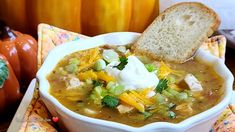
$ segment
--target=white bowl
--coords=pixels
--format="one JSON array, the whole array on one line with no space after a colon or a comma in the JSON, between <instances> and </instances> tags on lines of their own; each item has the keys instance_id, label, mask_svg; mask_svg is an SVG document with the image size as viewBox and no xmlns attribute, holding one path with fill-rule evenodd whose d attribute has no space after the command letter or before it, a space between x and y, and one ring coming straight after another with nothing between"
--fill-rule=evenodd
<instances>
[{"instance_id":1,"label":"white bowl","mask_svg":"<svg viewBox=\"0 0 235 132\"><path fill-rule=\"evenodd\" d=\"M223 88L225 89L223 99L215 106L201 113L191 117L181 122L176 124L165 122L157 122L153 123L140 127L134 127L119 123L89 117L78 114L70 110L65 107L55 98L49 94L49 83L46 78L48 74L52 71L60 60L65 56L74 52L91 48L99 46L106 44L115 45L125 45L133 42L141 35L137 33L125 32L119 32L113 33L105 34L90 38L90 39L74 41L58 46L51 51L42 66L39 70L37 74L37 78L39 79L39 91L42 98L47 107L53 116L57 116L60 121L59 123L63 125L70 131L80 131L84 132L99 131L105 132L106 131L113 131L111 132L120 131L165 131L167 132L172 131L176 132L177 131L181 132L184 131L209 131L210 128L224 108L228 105L231 99L232 95L232 91L233 77L231 73L225 65L221 60L209 54L205 51L203 49L199 49L196 54L196 59L200 59L206 62L211 65L214 69L224 80Z\"/></svg>"}]
</instances>

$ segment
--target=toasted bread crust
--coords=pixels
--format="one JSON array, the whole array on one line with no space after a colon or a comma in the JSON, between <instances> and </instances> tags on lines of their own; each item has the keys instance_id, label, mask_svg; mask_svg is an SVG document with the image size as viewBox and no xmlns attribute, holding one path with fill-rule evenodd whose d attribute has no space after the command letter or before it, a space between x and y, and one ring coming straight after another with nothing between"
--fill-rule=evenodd
<instances>
[{"instance_id":1,"label":"toasted bread crust","mask_svg":"<svg viewBox=\"0 0 235 132\"><path fill-rule=\"evenodd\" d=\"M176 8L179 6L193 6L198 7L202 11L208 14L214 18L214 22L213 23L210 27L210 30L207 31L205 36L201 37L203 38L198 39L199 42L193 47L186 52L185 53L186 58L176 59L170 59L166 57L163 55L157 55L153 53L142 49L138 40L139 40L143 39L143 35L133 44L132 49L136 54L143 54L148 56L154 59L162 60L166 61L170 61L178 63L182 63L186 61L190 58L192 57L192 56L200 46L207 38L213 34L213 32L217 30L220 24L220 19L219 17L213 10L206 6L201 3L195 2L183 2L173 5L173 6L168 8L155 19L148 27L143 33L144 34L150 30L156 21L160 21L166 14L170 13Z\"/></svg>"}]
</instances>

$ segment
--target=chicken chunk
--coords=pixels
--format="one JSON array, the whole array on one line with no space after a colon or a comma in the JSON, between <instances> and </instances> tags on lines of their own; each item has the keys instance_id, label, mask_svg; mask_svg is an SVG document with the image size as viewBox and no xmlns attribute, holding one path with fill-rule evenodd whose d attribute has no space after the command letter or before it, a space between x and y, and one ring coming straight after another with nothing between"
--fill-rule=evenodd
<instances>
[{"instance_id":1,"label":"chicken chunk","mask_svg":"<svg viewBox=\"0 0 235 132\"><path fill-rule=\"evenodd\" d=\"M121 105L117 106L117 108L120 114L121 113L122 114L127 113L133 110L134 108L134 107L127 105L119 104Z\"/></svg>"},{"instance_id":2,"label":"chicken chunk","mask_svg":"<svg viewBox=\"0 0 235 132\"><path fill-rule=\"evenodd\" d=\"M191 91L195 92L200 91L204 90L203 89L200 82L198 80L195 76L191 74L187 74L184 79L184 80L189 87Z\"/></svg>"},{"instance_id":3,"label":"chicken chunk","mask_svg":"<svg viewBox=\"0 0 235 132\"><path fill-rule=\"evenodd\" d=\"M79 79L75 77L72 77L69 81L69 85L67 89L73 89L81 85L81 83Z\"/></svg>"},{"instance_id":4,"label":"chicken chunk","mask_svg":"<svg viewBox=\"0 0 235 132\"><path fill-rule=\"evenodd\" d=\"M181 114L186 115L192 115L193 114L193 110L190 104L188 103L184 103L179 105L175 108L175 110L180 112Z\"/></svg>"}]
</instances>

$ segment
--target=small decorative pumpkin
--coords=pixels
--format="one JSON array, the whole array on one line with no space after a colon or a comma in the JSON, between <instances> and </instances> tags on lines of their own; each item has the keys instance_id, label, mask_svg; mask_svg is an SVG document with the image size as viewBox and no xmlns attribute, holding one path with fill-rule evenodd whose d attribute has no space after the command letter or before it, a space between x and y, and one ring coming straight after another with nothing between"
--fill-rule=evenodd
<instances>
[{"instance_id":1,"label":"small decorative pumpkin","mask_svg":"<svg viewBox=\"0 0 235 132\"><path fill-rule=\"evenodd\" d=\"M20 100L22 96L20 92L20 87L17 79L12 69L12 68L5 57L1 53L0 56L0 115L3 114L6 109L11 107L15 104Z\"/></svg>"},{"instance_id":2,"label":"small decorative pumpkin","mask_svg":"<svg viewBox=\"0 0 235 132\"><path fill-rule=\"evenodd\" d=\"M21 32L13 31L2 21L0 23L0 53L4 55L7 59L12 67L17 78L20 83L27 86L29 83L35 76L37 69L37 42L34 38L29 35L20 33Z\"/></svg>"}]
</instances>

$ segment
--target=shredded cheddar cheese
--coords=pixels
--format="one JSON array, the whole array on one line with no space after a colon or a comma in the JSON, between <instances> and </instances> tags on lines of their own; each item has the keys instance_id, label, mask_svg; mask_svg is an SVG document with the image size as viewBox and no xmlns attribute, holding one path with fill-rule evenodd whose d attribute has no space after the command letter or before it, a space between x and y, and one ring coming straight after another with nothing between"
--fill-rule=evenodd
<instances>
[{"instance_id":1,"label":"shredded cheddar cheese","mask_svg":"<svg viewBox=\"0 0 235 132\"><path fill-rule=\"evenodd\" d=\"M101 58L99 48L95 48L87 50L81 52L78 57L79 59L80 64L78 68L79 71L81 71L85 69L89 68L94 65L94 64L97 60Z\"/></svg>"},{"instance_id":2,"label":"shredded cheddar cheese","mask_svg":"<svg viewBox=\"0 0 235 132\"><path fill-rule=\"evenodd\" d=\"M119 98L119 99L129 105L134 107L141 112L144 112L145 110L144 105L139 102L138 102L128 94L126 93L124 93L120 95Z\"/></svg>"},{"instance_id":3,"label":"shredded cheddar cheese","mask_svg":"<svg viewBox=\"0 0 235 132\"><path fill-rule=\"evenodd\" d=\"M97 79L102 80L107 82L114 81L116 80L111 76L110 76L105 72L104 71L96 72L92 70L90 70L88 71L82 72L78 74L78 78L83 81L87 80L88 79L95 80L99 80Z\"/></svg>"},{"instance_id":4,"label":"shredded cheddar cheese","mask_svg":"<svg viewBox=\"0 0 235 132\"><path fill-rule=\"evenodd\" d=\"M114 81L116 80L111 76L109 76L106 72L102 71L99 72L96 72L96 74L98 78L99 79L107 82Z\"/></svg>"},{"instance_id":5,"label":"shredded cheddar cheese","mask_svg":"<svg viewBox=\"0 0 235 132\"><path fill-rule=\"evenodd\" d=\"M142 95L134 91L130 91L131 93L129 94L131 94L137 98L137 100L141 101L141 103L142 101L144 105L150 105L153 103L150 101Z\"/></svg>"},{"instance_id":6,"label":"shredded cheddar cheese","mask_svg":"<svg viewBox=\"0 0 235 132\"><path fill-rule=\"evenodd\" d=\"M159 79L162 79L171 74L178 75L176 76L180 76L184 73L183 72L174 70L169 67L163 62L161 61L159 69L158 74Z\"/></svg>"}]
</instances>

